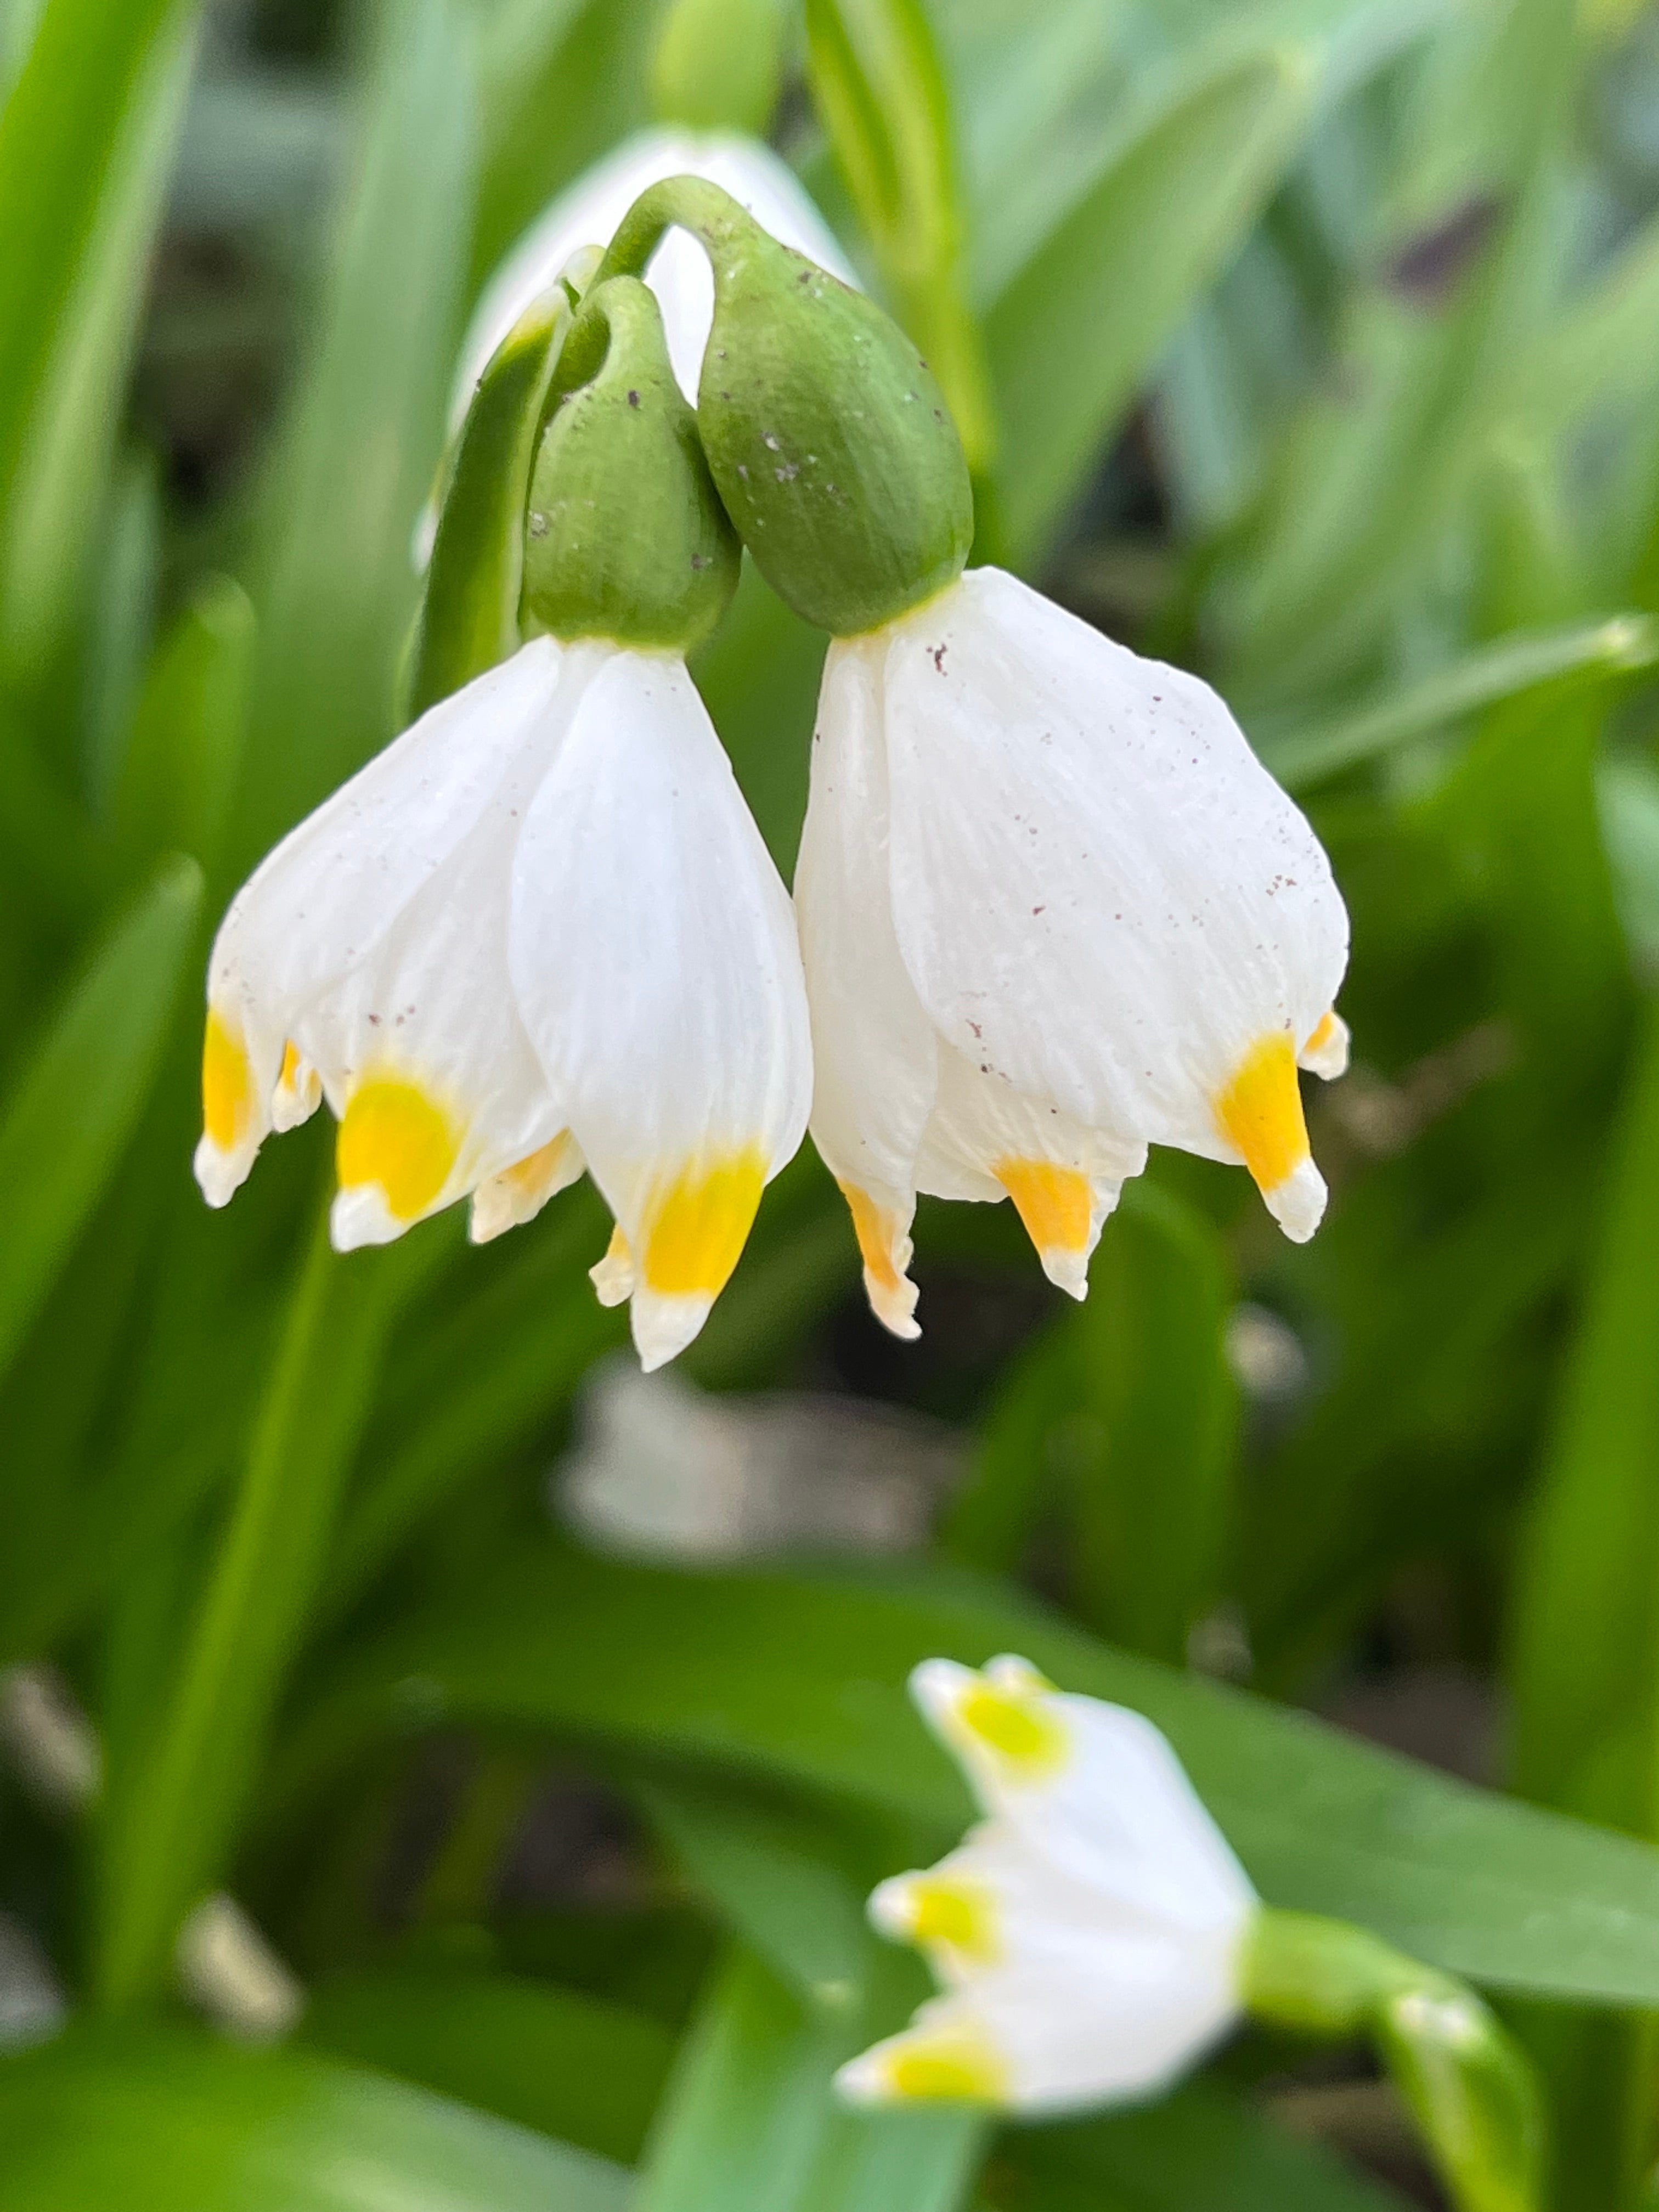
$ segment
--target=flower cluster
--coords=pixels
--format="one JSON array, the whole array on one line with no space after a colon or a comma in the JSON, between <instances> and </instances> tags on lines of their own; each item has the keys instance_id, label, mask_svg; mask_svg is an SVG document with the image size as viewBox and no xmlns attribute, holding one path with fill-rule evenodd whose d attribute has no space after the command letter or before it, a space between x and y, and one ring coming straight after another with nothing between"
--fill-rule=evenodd
<instances>
[{"instance_id":1,"label":"flower cluster","mask_svg":"<svg viewBox=\"0 0 1659 2212\"><path fill-rule=\"evenodd\" d=\"M807 1127L848 1201L874 1310L899 1335L916 1334L909 1235L917 1194L1013 1202L1052 1280L1079 1297L1101 1225L1154 1143L1245 1165L1288 1236L1308 1237L1325 1203L1304 1124L1297 1071L1341 1072L1346 920L1323 852L1214 693L1192 675L1134 656L995 568L963 571L973 527L966 467L935 383L902 334L849 284L831 239L788 173L758 149L663 134L627 148L533 230L486 295L465 354L465 392L522 344L526 307L558 298L542 383L528 380L536 456L513 522L518 649L488 658L276 848L232 903L210 959L198 1180L211 1204L229 1199L264 1139L327 1103L338 1120L336 1243L380 1243L467 1194L475 1239L521 1223L586 1168L617 1224L594 1279L603 1298L632 1297L635 1341L651 1366L692 1337L738 1260L762 1194ZM684 665L730 598L740 538L781 596L830 632L793 913Z\"/></svg>"}]
</instances>

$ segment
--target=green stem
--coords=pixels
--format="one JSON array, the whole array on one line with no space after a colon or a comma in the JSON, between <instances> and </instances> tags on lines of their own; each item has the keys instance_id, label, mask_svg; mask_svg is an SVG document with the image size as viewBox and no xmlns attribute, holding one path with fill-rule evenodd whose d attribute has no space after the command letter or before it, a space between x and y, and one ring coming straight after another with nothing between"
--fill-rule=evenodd
<instances>
[{"instance_id":1,"label":"green stem","mask_svg":"<svg viewBox=\"0 0 1659 2212\"><path fill-rule=\"evenodd\" d=\"M396 1302L425 1255L400 1249L338 1259L330 1250L325 1220L318 1224L296 1281L238 1488L155 1724L126 1761L114 1742L100 1854L100 1924L92 1975L95 2000L104 2010L126 2010L157 1998L167 1986L177 1929L192 1905L223 1879L274 1709L304 1632Z\"/></svg>"}]
</instances>

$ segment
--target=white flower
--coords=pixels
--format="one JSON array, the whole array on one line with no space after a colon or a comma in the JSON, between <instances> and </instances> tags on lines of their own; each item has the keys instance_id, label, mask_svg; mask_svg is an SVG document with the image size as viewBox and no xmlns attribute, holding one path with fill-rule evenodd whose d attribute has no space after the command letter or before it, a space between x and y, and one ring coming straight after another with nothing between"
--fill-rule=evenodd
<instances>
[{"instance_id":1,"label":"white flower","mask_svg":"<svg viewBox=\"0 0 1659 2212\"><path fill-rule=\"evenodd\" d=\"M1079 1297L1100 1226L1152 1142L1248 1166L1286 1234L1302 1242L1321 1219L1326 1188L1310 1156L1297 1079L1298 1065L1329 1078L1346 1066L1346 1032L1332 1007L1346 963L1347 919L1325 856L1304 817L1261 766L1222 701L1193 675L1136 656L1000 571L982 568L875 632L832 642L825 668L795 896L815 1033L814 1139L850 1202L874 1310L898 1334L915 1334L908 1232L916 1194L1013 1200L1052 1279Z\"/></svg>"},{"instance_id":2,"label":"white flower","mask_svg":"<svg viewBox=\"0 0 1659 2212\"><path fill-rule=\"evenodd\" d=\"M1085 1697L1060 1694L1024 1661L1004 1656L979 1672L941 1659L925 1662L912 1677L912 1692L936 1732L962 1763L987 1818L936 1868L884 1882L871 1899L871 1917L883 1932L922 1948L945 1991L921 2007L910 2027L853 2059L837 2075L843 2094L865 2104L947 2097L1038 2114L1153 2094L1187 2069L1238 2021L1243 1943L1258 1907L1255 1893L1159 1731L1139 1715Z\"/></svg>"},{"instance_id":3,"label":"white flower","mask_svg":"<svg viewBox=\"0 0 1659 2212\"><path fill-rule=\"evenodd\" d=\"M833 234L793 171L762 142L737 133L700 133L666 128L645 131L625 141L556 198L509 250L484 288L462 346L452 410L452 428L458 428L481 374L502 339L580 248L605 245L637 197L652 184L680 173L700 177L723 187L775 237L850 283L856 282ZM672 229L653 257L646 279L661 304L671 360L684 396L694 404L713 314L713 281L705 252L691 237Z\"/></svg>"},{"instance_id":4,"label":"white flower","mask_svg":"<svg viewBox=\"0 0 1659 2212\"><path fill-rule=\"evenodd\" d=\"M618 1232L595 1278L608 1303L632 1295L634 1340L647 1368L670 1358L694 1336L738 1257L764 1183L799 1146L811 1091L808 1021L788 900L683 662L672 655L540 638L430 711L301 824L266 859L230 907L211 955L198 1180L210 1204L223 1205L246 1176L264 1135L305 1118L324 1096L340 1121L332 1235L339 1249L385 1241L470 1192L475 1241L526 1220L587 1166L616 1217Z\"/></svg>"}]
</instances>

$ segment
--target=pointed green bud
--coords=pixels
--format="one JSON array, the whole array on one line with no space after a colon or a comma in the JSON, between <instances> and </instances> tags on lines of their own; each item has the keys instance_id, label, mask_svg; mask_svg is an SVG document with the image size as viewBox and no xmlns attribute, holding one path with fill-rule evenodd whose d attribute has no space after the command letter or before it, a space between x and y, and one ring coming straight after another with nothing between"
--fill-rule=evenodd
<instances>
[{"instance_id":1,"label":"pointed green bud","mask_svg":"<svg viewBox=\"0 0 1659 2212\"><path fill-rule=\"evenodd\" d=\"M674 379L656 299L635 277L602 277L586 297L553 380L553 400L532 475L525 543L524 611L531 625L562 639L600 635L626 645L686 653L715 628L736 589L741 549L709 476L696 421Z\"/></svg>"},{"instance_id":2,"label":"pointed green bud","mask_svg":"<svg viewBox=\"0 0 1659 2212\"><path fill-rule=\"evenodd\" d=\"M606 259L605 271L641 271L667 228L678 224L700 240L713 266L716 306L699 390L698 422L710 469L727 509L767 581L804 618L841 636L870 630L936 594L961 574L973 535L973 501L963 449L938 384L908 337L872 302L769 236L732 198L706 180L681 176L650 187L623 221Z\"/></svg>"},{"instance_id":3,"label":"pointed green bud","mask_svg":"<svg viewBox=\"0 0 1659 2212\"><path fill-rule=\"evenodd\" d=\"M1247 2013L1262 2023L1304 2033L1338 2036L1368 2031L1412 2112L1443 2182L1460 2212L1536 2212L1541 2200L1543 2160L1540 2101L1528 2063L1484 2002L1462 1982L1415 1961L1362 1929L1340 1922L1262 1907L1252 1923L1240 1961L1241 2000Z\"/></svg>"}]
</instances>

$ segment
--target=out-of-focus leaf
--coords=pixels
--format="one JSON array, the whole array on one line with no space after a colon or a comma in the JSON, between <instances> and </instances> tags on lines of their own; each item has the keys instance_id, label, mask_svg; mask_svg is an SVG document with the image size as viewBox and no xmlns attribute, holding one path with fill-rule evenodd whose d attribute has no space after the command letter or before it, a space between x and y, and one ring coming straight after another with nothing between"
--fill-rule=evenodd
<instances>
[{"instance_id":1,"label":"out-of-focus leaf","mask_svg":"<svg viewBox=\"0 0 1659 2212\"><path fill-rule=\"evenodd\" d=\"M135 859L169 847L191 853L210 867L216 854L240 755L255 629L252 606L240 585L218 575L198 583L157 650L139 702L112 811L111 831L119 850Z\"/></svg>"},{"instance_id":2,"label":"out-of-focus leaf","mask_svg":"<svg viewBox=\"0 0 1659 2212\"><path fill-rule=\"evenodd\" d=\"M354 1753L366 1734L396 1723L404 1685L419 1683L428 1712L532 1725L647 1754L787 1781L911 1819L944 1842L970 1817L963 1786L908 1707L902 1686L915 1664L938 1653L976 1663L1000 1650L1021 1651L1063 1686L1135 1705L1164 1729L1270 1902L1359 1920L1423 1960L1489 1983L1607 2003L1659 1999L1659 1850L1502 1799L1337 1734L1299 1715L1110 1650L1008 1590L933 1573L679 1575L627 1568L552 1551L514 1559L478 1597L396 1631L342 1671L278 1764L277 1803Z\"/></svg>"},{"instance_id":3,"label":"out-of-focus leaf","mask_svg":"<svg viewBox=\"0 0 1659 2212\"><path fill-rule=\"evenodd\" d=\"M488 366L468 409L445 487L416 638L408 713L410 720L509 656L520 642L519 619L528 489L544 402L571 319L569 302L560 289L528 307Z\"/></svg>"},{"instance_id":4,"label":"out-of-focus leaf","mask_svg":"<svg viewBox=\"0 0 1659 2212\"><path fill-rule=\"evenodd\" d=\"M417 597L410 538L440 455L473 184L474 129L471 21L456 0L400 0L381 7L359 140L313 345L266 485L251 582L260 624L245 769L233 817L233 859L239 870L392 734L396 672Z\"/></svg>"},{"instance_id":5,"label":"out-of-focus leaf","mask_svg":"<svg viewBox=\"0 0 1659 2212\"><path fill-rule=\"evenodd\" d=\"M154 456L141 449L123 455L113 474L95 570L90 580L91 619L82 651L82 705L84 730L81 781L95 814L107 815L149 652L156 614L162 529L157 466ZM171 841L173 849L195 851L183 841Z\"/></svg>"},{"instance_id":6,"label":"out-of-focus leaf","mask_svg":"<svg viewBox=\"0 0 1659 2212\"><path fill-rule=\"evenodd\" d=\"M830 2083L835 2069L872 2037L872 2014L856 2007L837 2017L811 2012L756 1958L739 1950L720 1972L684 2046L641 2172L635 2212L726 2212L738 2203L777 2212L951 2212L963 2202L982 2144L983 2124L973 2114L947 2108L878 2114L855 2113L839 2103ZM877 2008L884 2030L898 2025L890 2006Z\"/></svg>"},{"instance_id":7,"label":"out-of-focus leaf","mask_svg":"<svg viewBox=\"0 0 1659 2212\"><path fill-rule=\"evenodd\" d=\"M1294 791L1310 788L1345 770L1380 757L1458 719L1544 687L1593 684L1659 664L1659 623L1649 617L1628 614L1555 630L1513 634L1478 647L1434 674L1319 729L1260 740L1257 750L1277 779Z\"/></svg>"},{"instance_id":8,"label":"out-of-focus leaf","mask_svg":"<svg viewBox=\"0 0 1659 2212\"><path fill-rule=\"evenodd\" d=\"M814 98L902 322L939 378L975 477L993 464L997 440L982 341L967 295L963 231L951 101L928 16L919 0L806 0L808 70Z\"/></svg>"},{"instance_id":9,"label":"out-of-focus leaf","mask_svg":"<svg viewBox=\"0 0 1659 2212\"><path fill-rule=\"evenodd\" d=\"M1625 931L1638 969L1649 982L1659 979L1659 774L1640 758L1617 758L1603 763L1597 777L1603 836Z\"/></svg>"},{"instance_id":10,"label":"out-of-focus leaf","mask_svg":"<svg viewBox=\"0 0 1659 2212\"><path fill-rule=\"evenodd\" d=\"M202 893L201 871L188 860L165 865L100 948L46 1035L22 1065L0 1115L0 1189L6 1193L6 1233L0 1249L0 1369L11 1357L80 1232L114 1174L150 1090L177 999Z\"/></svg>"},{"instance_id":11,"label":"out-of-focus leaf","mask_svg":"<svg viewBox=\"0 0 1659 2212\"><path fill-rule=\"evenodd\" d=\"M1146 2109L1114 2114L1085 2124L1024 2130L1007 2137L986 2185L989 2203L1013 2212L1402 2212L1406 2200L1316 2146L1293 2136L1215 2084L1192 2082Z\"/></svg>"},{"instance_id":12,"label":"out-of-focus leaf","mask_svg":"<svg viewBox=\"0 0 1659 2212\"><path fill-rule=\"evenodd\" d=\"M0 2212L619 2212L629 2202L627 2175L605 2160L365 2069L309 2054L244 2050L176 2032L80 2033L0 2065L0 2128L7 2149L0 2176Z\"/></svg>"},{"instance_id":13,"label":"out-of-focus leaf","mask_svg":"<svg viewBox=\"0 0 1659 2212\"><path fill-rule=\"evenodd\" d=\"M428 1248L418 1241L339 1258L320 1226L299 1273L249 1441L241 1480L174 1668L154 1686L159 1710L132 1741L112 1732L100 1842L101 1924L94 1970L99 1999L111 2011L133 2006L165 1985L175 1935L187 1911L221 1878L258 1765L266 1729L323 1568L341 1486L365 1420L386 1333L398 1301L427 1261Z\"/></svg>"},{"instance_id":14,"label":"out-of-focus leaf","mask_svg":"<svg viewBox=\"0 0 1659 2212\"><path fill-rule=\"evenodd\" d=\"M60 640L102 507L101 486L120 418L118 398L182 112L200 9L196 0L46 0L19 77L0 112L0 220L7 241L0 263L0 665L10 684L32 684Z\"/></svg>"},{"instance_id":15,"label":"out-of-focus leaf","mask_svg":"<svg viewBox=\"0 0 1659 2212\"><path fill-rule=\"evenodd\" d=\"M1632 1067L1584 1312L1529 1518L1515 1601L1511 1681L1515 1698L1515 1779L1527 1795L1644 1832L1652 1820L1656 1784L1651 1760L1608 1759L1609 1746L1646 1726L1655 1705L1654 1664L1646 1626L1652 1593L1651 1565L1659 1553L1659 1507L1652 1476L1659 1458L1659 1362L1651 1356L1659 1324L1659 1272L1653 1262L1659 1231L1659 1027L1650 1015L1647 1041Z\"/></svg>"},{"instance_id":16,"label":"out-of-focus leaf","mask_svg":"<svg viewBox=\"0 0 1659 2212\"><path fill-rule=\"evenodd\" d=\"M654 108L661 119L701 130L731 130L763 137L782 89L786 12L781 0L671 0L664 11L651 65L650 81Z\"/></svg>"},{"instance_id":17,"label":"out-of-focus leaf","mask_svg":"<svg viewBox=\"0 0 1659 2212\"><path fill-rule=\"evenodd\" d=\"M1075 495L1080 476L1108 438L1194 299L1236 247L1284 170L1311 112L1316 71L1303 51L1288 46L1207 60L1167 84L1115 140L1092 188L999 295L986 313L987 343L1005 435L998 471L1007 528L1018 556L1034 558Z\"/></svg>"},{"instance_id":18,"label":"out-of-focus leaf","mask_svg":"<svg viewBox=\"0 0 1659 2212\"><path fill-rule=\"evenodd\" d=\"M376 2068L627 2165L635 2161L669 2068L673 2042L667 2030L652 2019L544 1982L497 1973L413 1966L332 1977L311 1991L301 2030L307 2044Z\"/></svg>"}]
</instances>

